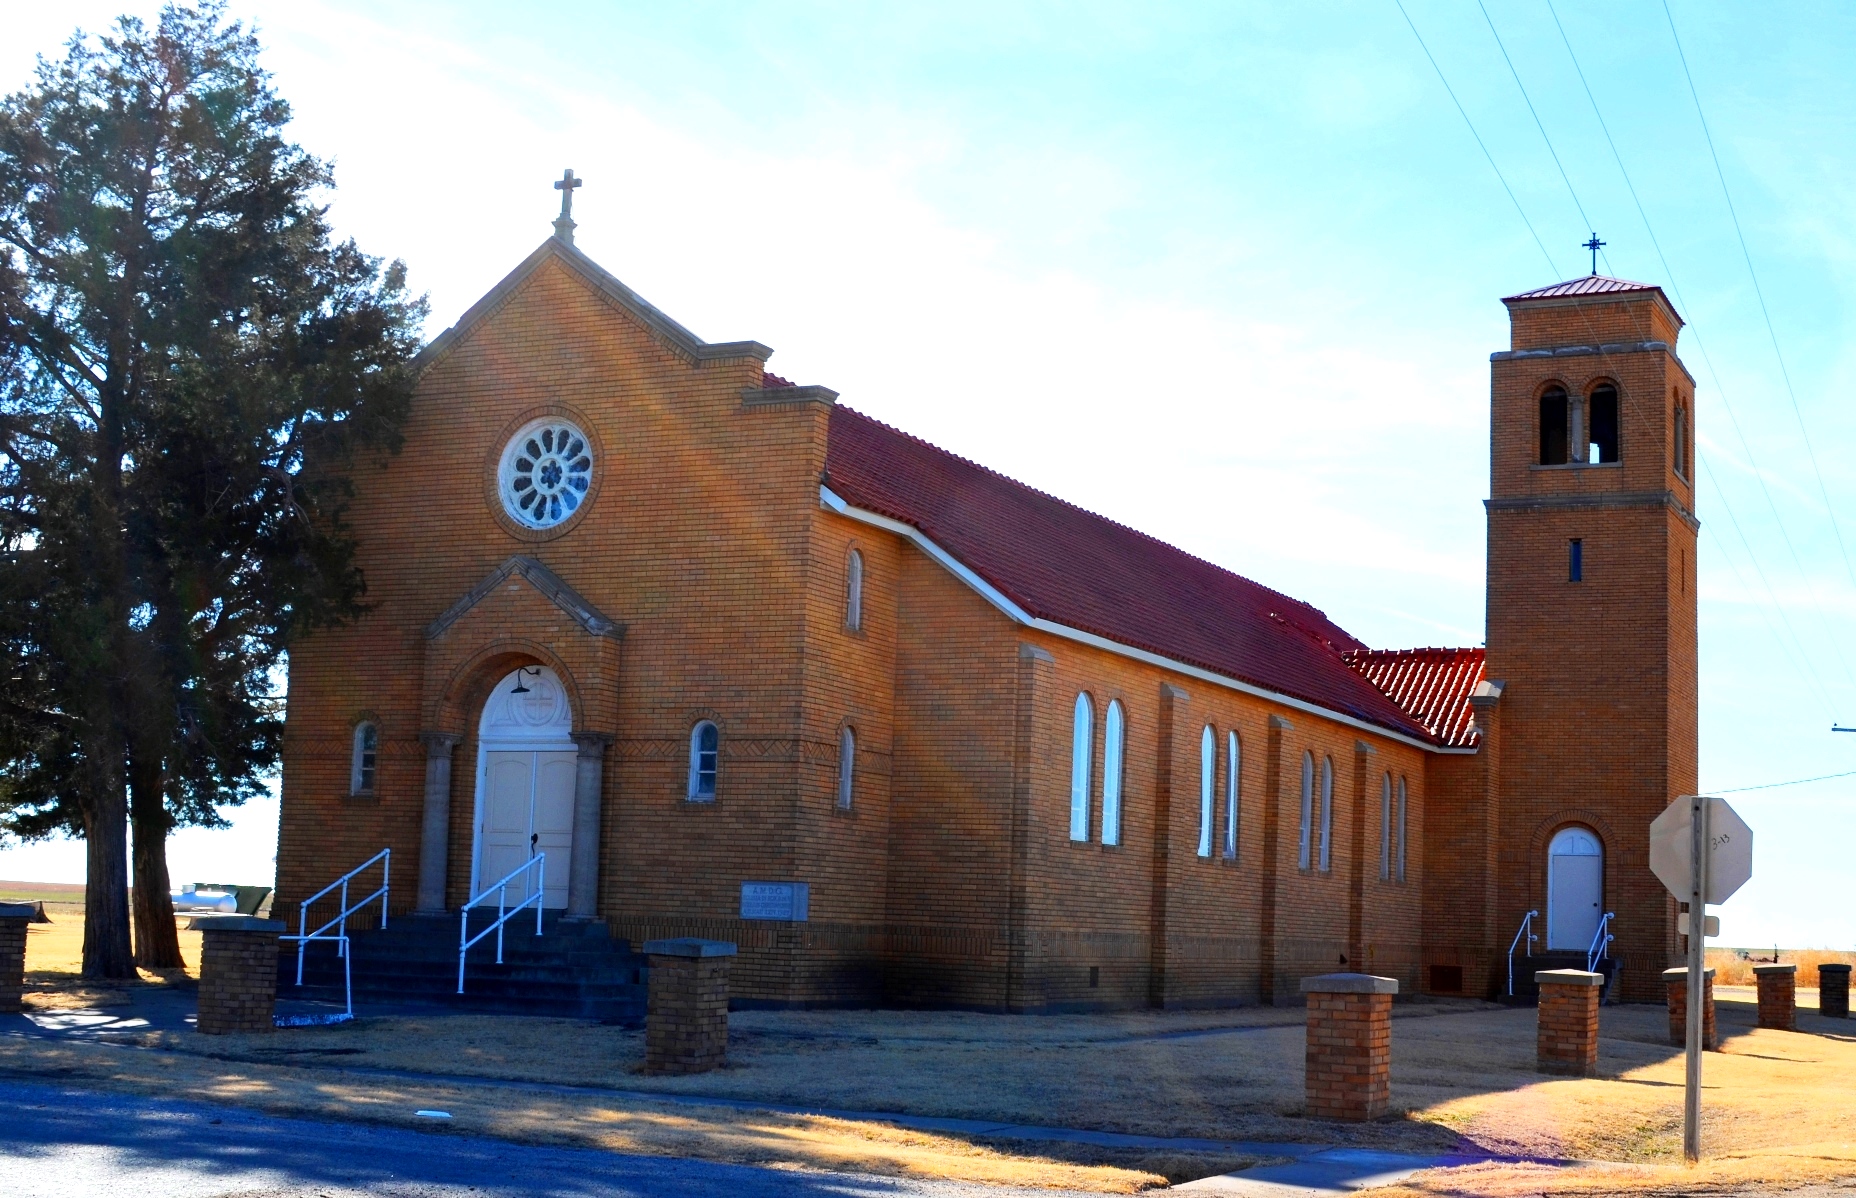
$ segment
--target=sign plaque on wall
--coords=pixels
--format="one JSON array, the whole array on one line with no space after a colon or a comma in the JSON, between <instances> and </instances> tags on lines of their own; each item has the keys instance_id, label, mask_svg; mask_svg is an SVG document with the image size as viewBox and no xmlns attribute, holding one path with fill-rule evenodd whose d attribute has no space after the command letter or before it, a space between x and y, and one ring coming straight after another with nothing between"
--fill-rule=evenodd
<instances>
[{"instance_id":1,"label":"sign plaque on wall","mask_svg":"<svg viewBox=\"0 0 1856 1198\"><path fill-rule=\"evenodd\" d=\"M744 881L741 885L740 919L752 920L807 921L809 909L809 884L801 882L756 882Z\"/></svg>"}]
</instances>

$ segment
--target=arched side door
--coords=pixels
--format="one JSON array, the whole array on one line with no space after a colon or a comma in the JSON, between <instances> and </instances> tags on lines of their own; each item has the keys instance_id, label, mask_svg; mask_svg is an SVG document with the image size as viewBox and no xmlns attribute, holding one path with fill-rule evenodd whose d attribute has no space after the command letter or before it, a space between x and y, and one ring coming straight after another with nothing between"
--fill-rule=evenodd
<instances>
[{"instance_id":1,"label":"arched side door","mask_svg":"<svg viewBox=\"0 0 1856 1198\"><path fill-rule=\"evenodd\" d=\"M1554 836L1549 847L1548 876L1547 948L1552 951L1587 951L1595 935L1602 915L1603 890L1603 849L1595 833L1583 827L1567 827Z\"/></svg>"}]
</instances>

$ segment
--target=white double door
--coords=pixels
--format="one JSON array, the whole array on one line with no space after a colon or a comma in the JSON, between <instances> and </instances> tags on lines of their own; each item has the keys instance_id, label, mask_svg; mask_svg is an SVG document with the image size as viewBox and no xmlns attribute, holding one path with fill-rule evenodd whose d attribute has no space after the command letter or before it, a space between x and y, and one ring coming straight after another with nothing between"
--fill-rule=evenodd
<instances>
[{"instance_id":1,"label":"white double door","mask_svg":"<svg viewBox=\"0 0 1856 1198\"><path fill-rule=\"evenodd\" d=\"M472 894L483 892L528 861L536 853L544 854L542 905L547 908L566 908L572 852L577 752L571 744L566 747L483 748L479 779L480 798ZM508 885L507 898L512 905L533 893L533 871Z\"/></svg>"}]
</instances>

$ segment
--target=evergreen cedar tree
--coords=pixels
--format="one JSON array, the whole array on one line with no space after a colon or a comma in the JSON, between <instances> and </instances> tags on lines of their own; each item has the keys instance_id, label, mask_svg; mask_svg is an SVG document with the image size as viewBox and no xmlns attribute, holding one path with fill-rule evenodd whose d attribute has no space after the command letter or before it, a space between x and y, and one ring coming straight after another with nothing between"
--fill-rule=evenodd
<instances>
[{"instance_id":1,"label":"evergreen cedar tree","mask_svg":"<svg viewBox=\"0 0 1856 1198\"><path fill-rule=\"evenodd\" d=\"M108 979L181 963L169 895L164 838L174 825L219 823L216 807L257 794L277 763L282 711L271 685L292 632L354 617L366 602L344 517L348 470L395 449L426 303L405 293L404 271L332 239L321 200L333 183L329 167L282 137L290 112L259 65L259 43L216 3L164 7L153 29L125 16L107 38L74 37L61 61L41 60L31 87L0 102L0 632L8 675L0 685L0 826L19 837L78 832L88 841L83 974ZM134 825L134 949L132 957L126 849Z\"/></svg>"}]
</instances>

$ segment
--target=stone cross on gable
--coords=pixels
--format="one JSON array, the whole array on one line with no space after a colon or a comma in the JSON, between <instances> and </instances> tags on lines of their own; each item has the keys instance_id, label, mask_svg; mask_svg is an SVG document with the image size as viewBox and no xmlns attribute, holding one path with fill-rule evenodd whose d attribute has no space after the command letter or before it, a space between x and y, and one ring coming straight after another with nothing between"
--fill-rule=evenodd
<instances>
[{"instance_id":1,"label":"stone cross on gable","mask_svg":"<svg viewBox=\"0 0 1856 1198\"><path fill-rule=\"evenodd\" d=\"M576 178L572 170L567 168L560 180L554 182L553 187L562 192L562 203L560 215L553 223L556 237L571 245L573 241L573 231L576 225L571 216L573 191L584 184L585 180Z\"/></svg>"}]
</instances>

